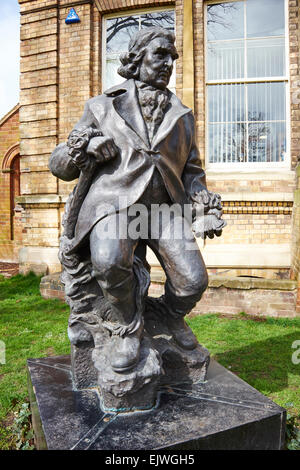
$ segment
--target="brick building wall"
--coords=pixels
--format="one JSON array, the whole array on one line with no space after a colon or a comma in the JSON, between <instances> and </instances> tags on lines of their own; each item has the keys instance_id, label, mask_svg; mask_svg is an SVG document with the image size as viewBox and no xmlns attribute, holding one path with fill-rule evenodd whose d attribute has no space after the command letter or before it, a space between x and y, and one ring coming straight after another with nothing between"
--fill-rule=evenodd
<instances>
[{"instance_id":1,"label":"brick building wall","mask_svg":"<svg viewBox=\"0 0 300 470\"><path fill-rule=\"evenodd\" d=\"M12 177L17 181L19 177L14 170L14 164L19 157L19 105L17 105L0 120L0 191L1 195L0 202L0 261L18 262L18 251L22 236L22 228L20 224L20 215L17 206L12 207L15 201L11 194L12 186Z\"/></svg>"},{"instance_id":2,"label":"brick building wall","mask_svg":"<svg viewBox=\"0 0 300 470\"><path fill-rule=\"evenodd\" d=\"M293 226L292 215L292 209L296 184L295 168L299 157L300 139L299 116L300 118L299 97L300 73L299 64L299 0L288 0L288 15L287 24L288 28L289 56L290 113L291 121L290 149L291 155L291 165L289 169L276 170L272 169L225 172L219 170L207 169L207 178L209 189L221 194L224 204L224 218L229 222L221 239L208 240L203 250L204 256L209 265L219 264L219 271L237 275L249 275L279 278L290 276L290 267L293 257L291 250ZM196 116L198 128L198 141L203 156L206 148L200 143L205 141L205 122L204 118L205 102L205 67L203 59L203 7L204 1L195 0L194 6L195 32L196 83L200 84L196 90ZM224 252L228 254L223 263L222 258ZM223 244L223 252L217 249ZM232 211L231 207L240 207ZM213 268L210 272L217 272ZM231 258L232 267L228 258ZM220 253L218 258L215 253Z\"/></svg>"},{"instance_id":3,"label":"brick building wall","mask_svg":"<svg viewBox=\"0 0 300 470\"><path fill-rule=\"evenodd\" d=\"M188 317L190 317L201 314L214 313L221 313L234 315L243 312L249 315L257 316L286 317L295 317L299 312L297 309L297 282L290 280L280 280L254 279L211 275L209 279L209 283L208 287L200 301L194 307ZM51 275L42 277L40 287L41 296L48 299L55 298L65 301L65 296L64 287L60 280L59 272ZM149 295L153 297L158 297L164 294L164 289L165 277L160 270L152 269L151 276L151 284L149 290Z\"/></svg>"},{"instance_id":4,"label":"brick building wall","mask_svg":"<svg viewBox=\"0 0 300 470\"><path fill-rule=\"evenodd\" d=\"M19 0L21 12L21 85L20 100L21 168L21 203L24 210L22 215L24 235L20 259L23 272L39 265L53 273L60 269L57 254L58 241L61 231L61 220L65 199L75 184L59 181L51 175L47 167L50 154L56 144L63 142L82 113L85 101L90 97L102 92L101 76L102 62L102 17L107 14L170 5L174 7L176 19L176 44L180 57L176 64L176 94L185 100L185 76L187 69L182 56L192 49L194 59L193 66L194 108L197 130L197 139L203 165L205 165L205 79L204 22L205 0L150 1L146 0L82 1L56 0ZM291 127L290 141L292 165L290 169L251 171L229 171L223 172L207 168L207 180L209 189L220 193L224 201L225 217L228 223L222 238L199 243L210 272L229 272L236 275L258 275L266 277L288 277L292 260L292 217L293 195L296 188L295 168L298 157L300 138L299 124L300 114L298 90L300 81L299 60L299 0L288 0L289 55ZM71 7L75 7L81 23L66 25L65 19ZM187 47L184 43L184 19L193 31L193 41Z\"/></svg>"}]
</instances>

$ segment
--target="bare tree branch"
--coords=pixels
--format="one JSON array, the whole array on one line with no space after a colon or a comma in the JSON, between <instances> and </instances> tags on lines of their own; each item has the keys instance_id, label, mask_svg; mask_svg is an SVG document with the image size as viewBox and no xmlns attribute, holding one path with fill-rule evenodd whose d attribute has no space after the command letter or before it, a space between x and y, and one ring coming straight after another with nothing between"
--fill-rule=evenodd
<instances>
[{"instance_id":1,"label":"bare tree branch","mask_svg":"<svg viewBox=\"0 0 300 470\"><path fill-rule=\"evenodd\" d=\"M114 20L110 20L110 25L107 29L107 44L109 47L109 43L120 31L125 30L131 38L130 28L134 28L134 33L139 26L139 17L135 16L129 16L127 17L119 17ZM173 12L163 11L164 12L143 14L141 20L141 28L148 27L158 26L163 27L168 30L174 30L174 16Z\"/></svg>"},{"instance_id":2,"label":"bare tree branch","mask_svg":"<svg viewBox=\"0 0 300 470\"><path fill-rule=\"evenodd\" d=\"M225 3L221 4L207 5L207 26L212 25L219 25L228 30L233 30L233 24L228 22L229 18L229 13L234 13L232 12L237 11L237 7L235 3ZM214 33L211 31L212 35Z\"/></svg>"}]
</instances>

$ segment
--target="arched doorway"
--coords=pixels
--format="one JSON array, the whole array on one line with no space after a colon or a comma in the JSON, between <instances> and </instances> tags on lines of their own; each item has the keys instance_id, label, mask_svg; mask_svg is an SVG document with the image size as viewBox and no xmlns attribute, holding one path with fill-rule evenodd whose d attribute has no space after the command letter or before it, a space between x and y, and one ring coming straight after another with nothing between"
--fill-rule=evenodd
<instances>
[{"instance_id":1,"label":"arched doorway","mask_svg":"<svg viewBox=\"0 0 300 470\"><path fill-rule=\"evenodd\" d=\"M9 213L10 237L9 237L11 241L15 240L15 215L16 199L20 194L20 159L19 144L15 144L9 148L5 155L3 159L2 166L2 173L9 173Z\"/></svg>"},{"instance_id":2,"label":"arched doorway","mask_svg":"<svg viewBox=\"0 0 300 470\"><path fill-rule=\"evenodd\" d=\"M20 156L16 155L13 159L11 163L10 170L10 214L11 240L14 240L15 236L14 235L14 227L15 213L16 199L20 194Z\"/></svg>"}]
</instances>

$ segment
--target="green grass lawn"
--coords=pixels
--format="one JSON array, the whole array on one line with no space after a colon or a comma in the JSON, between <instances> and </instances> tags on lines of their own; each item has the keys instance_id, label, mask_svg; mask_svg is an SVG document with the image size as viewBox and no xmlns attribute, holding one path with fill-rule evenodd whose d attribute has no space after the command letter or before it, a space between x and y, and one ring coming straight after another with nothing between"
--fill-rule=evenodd
<instances>
[{"instance_id":1,"label":"green grass lawn","mask_svg":"<svg viewBox=\"0 0 300 470\"><path fill-rule=\"evenodd\" d=\"M255 318L242 314L233 317L215 314L213 315L203 315L189 319L189 323L201 343L209 349L211 353L219 362L280 405L285 407L288 405L290 414L300 418L300 364L296 365L292 364L292 345L295 340L300 340L300 318L294 319ZM26 378L26 360L30 358L65 354L69 353L70 348L67 334L68 306L57 300L44 300L39 293L39 278L31 273L27 276L16 276L8 280L0 276L0 340L6 343L6 364L0 364L0 449L10 448L11 431L9 426L13 418L13 411L18 410L23 403L28 400Z\"/></svg>"},{"instance_id":2,"label":"green grass lawn","mask_svg":"<svg viewBox=\"0 0 300 470\"><path fill-rule=\"evenodd\" d=\"M26 359L54 355L67 354L70 349L69 341L67 335L67 324L69 307L58 300L46 300L41 297L39 291L40 278L30 273L27 277L18 275L8 280L0 276L0 340L5 342L6 350L6 363L0 366L0 449L8 448L11 435L9 428L13 418L12 411L17 410L27 399Z\"/></svg>"}]
</instances>

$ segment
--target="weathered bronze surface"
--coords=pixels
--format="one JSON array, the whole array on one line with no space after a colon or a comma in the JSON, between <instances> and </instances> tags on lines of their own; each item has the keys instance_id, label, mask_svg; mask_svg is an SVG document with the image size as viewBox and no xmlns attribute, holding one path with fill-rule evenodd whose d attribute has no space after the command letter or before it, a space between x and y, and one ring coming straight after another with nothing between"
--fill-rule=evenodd
<instances>
[{"instance_id":1,"label":"weathered bronze surface","mask_svg":"<svg viewBox=\"0 0 300 470\"><path fill-rule=\"evenodd\" d=\"M122 55L119 74L127 80L86 102L83 115L69 136L67 143L58 145L52 154L49 165L53 175L68 181L80 177L67 202L64 217L64 232L61 238L59 255L63 268L62 278L71 312L68 331L72 346L72 363L74 384L79 388L98 385L101 391L102 407L107 410L147 409L155 405L160 384L181 381L198 381L204 379L209 360L209 352L199 344L184 318L200 299L207 286L207 272L194 235L219 236L225 223L221 218L222 212L220 197L208 191L195 140L195 126L192 111L167 89L174 61L178 57L172 32L159 28L147 28L140 31L131 39L128 52ZM166 274L165 294L159 299L147 297L150 279L146 253L147 245L154 251Z\"/></svg>"}]
</instances>

